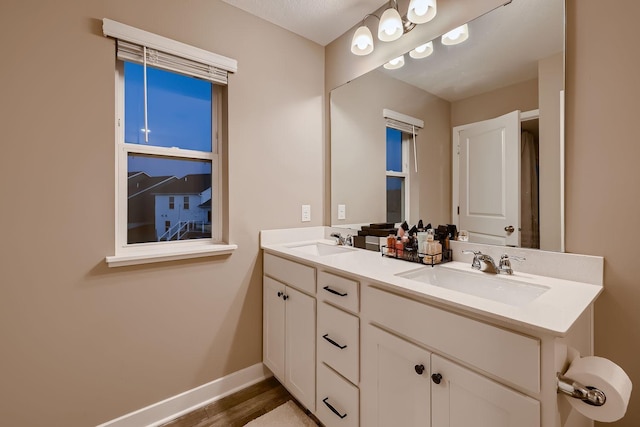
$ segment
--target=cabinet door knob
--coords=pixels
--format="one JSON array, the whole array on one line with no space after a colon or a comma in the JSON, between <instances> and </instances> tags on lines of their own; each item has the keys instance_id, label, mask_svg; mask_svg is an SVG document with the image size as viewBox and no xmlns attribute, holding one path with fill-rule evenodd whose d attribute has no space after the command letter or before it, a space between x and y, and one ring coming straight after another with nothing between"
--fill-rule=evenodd
<instances>
[{"instance_id":1,"label":"cabinet door knob","mask_svg":"<svg viewBox=\"0 0 640 427\"><path fill-rule=\"evenodd\" d=\"M415 365L414 370L415 368L415 372L419 375L421 375L423 374L425 369L424 365L420 364L419 365Z\"/></svg>"},{"instance_id":2,"label":"cabinet door knob","mask_svg":"<svg viewBox=\"0 0 640 427\"><path fill-rule=\"evenodd\" d=\"M277 295L278 297L282 297L283 296L283 292L279 291L278 290Z\"/></svg>"},{"instance_id":3,"label":"cabinet door knob","mask_svg":"<svg viewBox=\"0 0 640 427\"><path fill-rule=\"evenodd\" d=\"M289 297L288 295L284 294L283 295L283 299L286 301Z\"/></svg>"},{"instance_id":4,"label":"cabinet door knob","mask_svg":"<svg viewBox=\"0 0 640 427\"><path fill-rule=\"evenodd\" d=\"M440 384L442 379L442 375L439 373L435 373L431 375L431 377L432 381L436 384Z\"/></svg>"}]
</instances>

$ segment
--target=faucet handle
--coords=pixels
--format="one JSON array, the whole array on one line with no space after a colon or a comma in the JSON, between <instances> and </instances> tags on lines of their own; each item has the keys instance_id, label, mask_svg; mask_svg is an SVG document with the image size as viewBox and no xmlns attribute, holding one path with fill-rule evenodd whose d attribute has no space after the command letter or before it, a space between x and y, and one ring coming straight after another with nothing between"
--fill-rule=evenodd
<instances>
[{"instance_id":1,"label":"faucet handle","mask_svg":"<svg viewBox=\"0 0 640 427\"><path fill-rule=\"evenodd\" d=\"M473 254L474 256L472 263L472 268L477 270L481 270L481 266L479 257L483 255L481 251L467 250L462 250L463 255L464 254Z\"/></svg>"},{"instance_id":2,"label":"faucet handle","mask_svg":"<svg viewBox=\"0 0 640 427\"><path fill-rule=\"evenodd\" d=\"M510 275L514 273L512 269L510 260L512 259L519 262L527 260L525 257L515 256L510 256L504 252L500 259L498 270L498 274L508 274Z\"/></svg>"},{"instance_id":3,"label":"faucet handle","mask_svg":"<svg viewBox=\"0 0 640 427\"><path fill-rule=\"evenodd\" d=\"M482 253L481 251L467 250L462 250L462 253L465 254L473 254L475 256L482 255Z\"/></svg>"}]
</instances>

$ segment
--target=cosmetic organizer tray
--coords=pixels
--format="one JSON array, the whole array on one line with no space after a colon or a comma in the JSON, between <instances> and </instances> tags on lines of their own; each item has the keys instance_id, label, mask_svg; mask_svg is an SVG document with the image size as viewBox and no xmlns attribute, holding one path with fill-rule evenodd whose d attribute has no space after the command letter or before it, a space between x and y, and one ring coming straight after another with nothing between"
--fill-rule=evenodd
<instances>
[{"instance_id":1,"label":"cosmetic organizer tray","mask_svg":"<svg viewBox=\"0 0 640 427\"><path fill-rule=\"evenodd\" d=\"M381 254L386 257L404 260L421 264L434 266L440 264L452 261L452 249L445 249L440 253L429 255L419 252L413 248L404 248L399 255L398 251L394 248L391 248L391 250L387 250L387 246L383 245L381 248ZM426 257L431 257L431 262L423 260ZM441 261L435 263L435 260L441 255Z\"/></svg>"}]
</instances>

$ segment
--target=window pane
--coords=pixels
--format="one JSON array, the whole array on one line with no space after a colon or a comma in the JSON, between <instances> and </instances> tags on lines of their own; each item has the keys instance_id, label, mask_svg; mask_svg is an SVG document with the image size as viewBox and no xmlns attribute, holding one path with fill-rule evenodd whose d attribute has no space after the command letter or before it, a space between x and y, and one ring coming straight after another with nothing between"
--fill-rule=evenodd
<instances>
[{"instance_id":1,"label":"window pane","mask_svg":"<svg viewBox=\"0 0 640 427\"><path fill-rule=\"evenodd\" d=\"M172 159L138 155L128 155L128 227L127 240L129 244L163 241L211 238L212 180L211 162L207 161Z\"/></svg>"},{"instance_id":2,"label":"window pane","mask_svg":"<svg viewBox=\"0 0 640 427\"><path fill-rule=\"evenodd\" d=\"M386 138L387 143L386 146L387 150L386 157L387 164L386 169L388 171L403 172L402 159L402 132L398 130L390 128L386 128L387 133Z\"/></svg>"},{"instance_id":3,"label":"window pane","mask_svg":"<svg viewBox=\"0 0 640 427\"><path fill-rule=\"evenodd\" d=\"M387 177L387 222L398 223L404 221L404 214L405 180L401 177Z\"/></svg>"},{"instance_id":4,"label":"window pane","mask_svg":"<svg viewBox=\"0 0 640 427\"><path fill-rule=\"evenodd\" d=\"M202 151L212 151L212 84L206 81L158 69L147 67L147 119L149 131L149 145L164 147L174 147ZM143 66L138 64L125 62L124 72L125 88L125 143L145 144L144 93Z\"/></svg>"}]
</instances>

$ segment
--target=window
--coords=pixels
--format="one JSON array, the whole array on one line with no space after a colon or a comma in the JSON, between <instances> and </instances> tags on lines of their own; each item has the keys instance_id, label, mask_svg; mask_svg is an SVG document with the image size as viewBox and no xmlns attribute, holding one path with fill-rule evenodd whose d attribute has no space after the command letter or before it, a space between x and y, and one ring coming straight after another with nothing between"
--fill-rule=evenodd
<instances>
[{"instance_id":1,"label":"window","mask_svg":"<svg viewBox=\"0 0 640 427\"><path fill-rule=\"evenodd\" d=\"M409 198L407 193L409 188L408 182L409 178L408 167L408 142L403 137L403 133L398 129L386 128L386 159L387 167L386 176L387 184L386 189L387 211L387 222L398 223L408 219L405 214L408 210L406 207L406 202Z\"/></svg>"},{"instance_id":2,"label":"window","mask_svg":"<svg viewBox=\"0 0 640 427\"><path fill-rule=\"evenodd\" d=\"M116 208L116 255L106 259L110 266L126 265L231 252L236 247L223 242L222 218L226 210L222 204L224 199L222 149L222 87L227 84L227 73L236 69L236 61L106 19L102 21L104 34L117 39L116 82L117 114L116 127Z\"/></svg>"},{"instance_id":3,"label":"window","mask_svg":"<svg viewBox=\"0 0 640 427\"><path fill-rule=\"evenodd\" d=\"M219 169L216 135L218 127L217 118L216 88L213 83L195 78L126 61L119 64L121 87L123 94L123 113L120 121L124 134L124 141L117 143L121 148L119 161L126 163L126 175L123 170L119 179L127 181L126 208L127 213L126 245L199 239L220 240L216 208L220 202L218 181L216 173ZM199 209L187 212L189 195L199 198ZM172 225L167 231L164 223L168 219ZM180 205L176 200L184 201ZM213 215L208 215L213 208Z\"/></svg>"},{"instance_id":4,"label":"window","mask_svg":"<svg viewBox=\"0 0 640 427\"><path fill-rule=\"evenodd\" d=\"M386 155L386 168L387 222L399 223L406 220L411 224L410 211L410 163L415 164L415 173L418 173L416 137L419 129L424 128L424 121L389 109L382 109L386 124ZM410 143L413 143L413 160L411 161Z\"/></svg>"}]
</instances>

